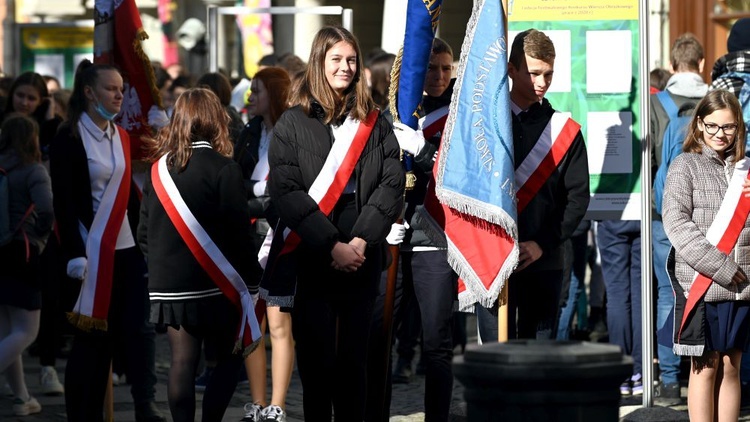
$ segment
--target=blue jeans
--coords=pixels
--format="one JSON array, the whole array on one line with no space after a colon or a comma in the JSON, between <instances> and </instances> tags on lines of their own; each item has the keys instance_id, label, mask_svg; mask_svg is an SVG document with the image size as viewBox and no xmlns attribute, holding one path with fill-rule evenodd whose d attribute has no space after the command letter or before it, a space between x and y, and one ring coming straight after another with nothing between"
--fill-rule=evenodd
<instances>
[{"instance_id":1,"label":"blue jeans","mask_svg":"<svg viewBox=\"0 0 750 422\"><path fill-rule=\"evenodd\" d=\"M575 314L581 293L585 294L585 277L587 261L587 250L588 230L581 234L573 237L566 244L565 270L570 272L563 277L570 277L570 282L566 302L561 308L556 340L568 340L573 316Z\"/></svg>"},{"instance_id":2,"label":"blue jeans","mask_svg":"<svg viewBox=\"0 0 750 422\"><path fill-rule=\"evenodd\" d=\"M664 231L663 222L654 220L652 226L653 266L657 281L658 292L657 301L656 330L661 329L665 323L672 323L672 321L666 321L674 305L674 292L669 278L667 273L666 262L671 246L672 246ZM680 369L680 357L674 354L672 349L659 343L657 350L661 375L661 379L664 384L673 384L679 382L678 378Z\"/></svg>"},{"instance_id":3,"label":"blue jeans","mask_svg":"<svg viewBox=\"0 0 750 422\"><path fill-rule=\"evenodd\" d=\"M603 220L598 225L597 241L600 253L607 298L607 321L610 343L619 345L624 354L632 356L633 360L633 374L640 374L642 366L641 287L641 244L640 221Z\"/></svg>"}]
</instances>

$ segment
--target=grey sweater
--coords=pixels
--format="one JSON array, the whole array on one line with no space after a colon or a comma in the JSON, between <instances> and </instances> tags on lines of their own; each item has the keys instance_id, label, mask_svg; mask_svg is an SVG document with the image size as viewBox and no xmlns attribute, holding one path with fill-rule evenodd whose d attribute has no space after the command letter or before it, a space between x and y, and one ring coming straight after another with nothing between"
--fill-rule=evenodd
<instances>
[{"instance_id":1,"label":"grey sweater","mask_svg":"<svg viewBox=\"0 0 750 422\"><path fill-rule=\"evenodd\" d=\"M728 186L734 167L730 160L722 161L714 150L704 146L702 153L681 153L670 166L665 187L663 206L663 222L665 231L676 250L675 276L687 295L691 286L695 271L710 277L713 281L704 299L707 303L731 300L750 300L750 283L735 285L730 281L739 268L742 268L746 274L750 274L750 223L746 221L734 249L727 255L721 252L707 240L706 234L718 211Z\"/></svg>"},{"instance_id":2,"label":"grey sweater","mask_svg":"<svg viewBox=\"0 0 750 422\"><path fill-rule=\"evenodd\" d=\"M23 239L24 232L33 246L41 253L43 251L52 228L54 218L52 202L52 195L50 178L47 171L41 163L23 164L15 151L9 148L0 152L0 165L8 174L10 196L9 205L11 228L17 227L32 202L35 206L33 211L25 220L22 227L15 235L14 239Z\"/></svg>"}]
</instances>

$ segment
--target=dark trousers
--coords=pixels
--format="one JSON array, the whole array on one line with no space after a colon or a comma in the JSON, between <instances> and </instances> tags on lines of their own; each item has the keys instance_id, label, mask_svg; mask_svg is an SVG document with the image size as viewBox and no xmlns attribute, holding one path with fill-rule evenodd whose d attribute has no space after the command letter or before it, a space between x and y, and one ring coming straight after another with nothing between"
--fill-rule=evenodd
<instances>
[{"instance_id":1,"label":"dark trousers","mask_svg":"<svg viewBox=\"0 0 750 422\"><path fill-rule=\"evenodd\" d=\"M641 281L641 240L640 221L603 220L598 224L597 241L601 257L603 276L606 289L607 301L607 321L610 343L619 345L624 354L633 356L633 374L640 374L642 366Z\"/></svg>"},{"instance_id":2,"label":"dark trousers","mask_svg":"<svg viewBox=\"0 0 750 422\"><path fill-rule=\"evenodd\" d=\"M75 302L70 303L70 295L66 294L71 282L65 275L65 264L61 256L60 247L54 235L51 235L45 248L40 257L40 282L42 302L39 333L36 340L38 348L40 366L55 366L56 354L60 346L65 322L65 309L72 308Z\"/></svg>"},{"instance_id":3,"label":"dark trousers","mask_svg":"<svg viewBox=\"0 0 750 422\"><path fill-rule=\"evenodd\" d=\"M447 262L446 251L424 251L422 252L401 252L400 257L399 275L397 279L404 288L396 287L397 296L407 297L407 289L411 288L419 310L422 332L422 360L425 366L425 393L424 404L426 421L448 421L452 396L453 378L452 372L453 344L452 331L453 307L456 296L458 277ZM370 373L382 374L384 365L381 351L383 346L382 333L382 319L375 316L376 320L373 326L372 335L375 340L372 349L382 357L378 360L371 359ZM368 421L387 420L390 401L390 379L386 388L385 411L379 418L374 416L378 413L368 408ZM375 311L382 314L382 304ZM371 396L368 391L368 398L377 396L377 392ZM376 406L375 400L367 405ZM377 303L383 303L381 295Z\"/></svg>"},{"instance_id":4,"label":"dark trousers","mask_svg":"<svg viewBox=\"0 0 750 422\"><path fill-rule=\"evenodd\" d=\"M114 347L118 338L124 337L129 369L129 380L131 384L131 391L136 407L154 400L156 379L155 368L155 333L153 324L149 323L150 308L147 285L145 260L137 247L115 251L113 283L107 331L94 330L87 332L76 330L72 351L65 371L65 398L68 421L102 421L104 396Z\"/></svg>"},{"instance_id":5,"label":"dark trousers","mask_svg":"<svg viewBox=\"0 0 750 422\"><path fill-rule=\"evenodd\" d=\"M508 282L508 339L555 339L556 333L558 308L562 282L562 270L546 270L544 271L522 271L511 276ZM498 342L498 324L497 305L492 309L487 309L477 304L476 309L479 333L483 343Z\"/></svg>"}]
</instances>

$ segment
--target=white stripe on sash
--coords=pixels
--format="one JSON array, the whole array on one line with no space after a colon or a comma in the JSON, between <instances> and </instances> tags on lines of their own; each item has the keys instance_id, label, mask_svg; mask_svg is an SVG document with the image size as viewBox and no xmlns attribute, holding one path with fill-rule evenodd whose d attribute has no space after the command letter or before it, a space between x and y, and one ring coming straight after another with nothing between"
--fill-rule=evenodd
<instances>
[{"instance_id":1,"label":"white stripe on sash","mask_svg":"<svg viewBox=\"0 0 750 422\"><path fill-rule=\"evenodd\" d=\"M553 145L557 142L561 132L571 115L571 113L555 112L536 143L519 167L515 171L515 183L518 188L522 187L539 166L542 161L552 149Z\"/></svg>"}]
</instances>

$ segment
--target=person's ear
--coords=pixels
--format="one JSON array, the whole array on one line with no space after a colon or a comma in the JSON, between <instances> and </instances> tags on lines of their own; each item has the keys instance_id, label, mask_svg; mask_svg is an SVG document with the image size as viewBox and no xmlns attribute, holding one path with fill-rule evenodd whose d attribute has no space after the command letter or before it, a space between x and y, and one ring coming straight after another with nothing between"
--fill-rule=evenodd
<instances>
[{"instance_id":1,"label":"person's ear","mask_svg":"<svg viewBox=\"0 0 750 422\"><path fill-rule=\"evenodd\" d=\"M515 66L512 62L508 62L508 76L513 80L517 71L517 70Z\"/></svg>"}]
</instances>

